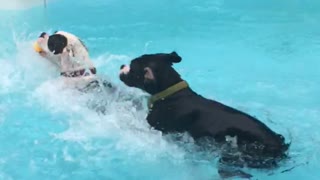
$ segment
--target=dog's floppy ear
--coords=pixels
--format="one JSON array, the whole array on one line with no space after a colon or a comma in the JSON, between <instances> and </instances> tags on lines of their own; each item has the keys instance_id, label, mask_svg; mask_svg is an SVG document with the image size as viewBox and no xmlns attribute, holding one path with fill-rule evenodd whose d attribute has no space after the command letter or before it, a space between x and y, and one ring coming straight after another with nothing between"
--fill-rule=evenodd
<instances>
[{"instance_id":1,"label":"dog's floppy ear","mask_svg":"<svg viewBox=\"0 0 320 180\"><path fill-rule=\"evenodd\" d=\"M144 67L144 76L145 80L155 80L155 79L152 69L150 67L146 67L145 69Z\"/></svg>"},{"instance_id":2,"label":"dog's floppy ear","mask_svg":"<svg viewBox=\"0 0 320 180\"><path fill-rule=\"evenodd\" d=\"M169 61L173 63L177 63L181 62L182 58L174 51L170 53L169 56Z\"/></svg>"}]
</instances>

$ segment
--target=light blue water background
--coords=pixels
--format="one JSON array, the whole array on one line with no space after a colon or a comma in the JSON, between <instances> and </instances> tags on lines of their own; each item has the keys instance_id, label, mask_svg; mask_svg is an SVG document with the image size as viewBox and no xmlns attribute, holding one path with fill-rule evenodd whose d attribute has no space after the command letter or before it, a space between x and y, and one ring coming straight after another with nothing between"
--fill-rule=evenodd
<instances>
[{"instance_id":1,"label":"light blue water background","mask_svg":"<svg viewBox=\"0 0 320 180\"><path fill-rule=\"evenodd\" d=\"M183 58L182 62L174 66L194 90L203 95L252 114L260 119L274 130L284 135L287 141L292 141L290 152L291 159L276 170L270 171L247 170L258 179L286 180L293 179L318 180L320 165L320 71L320 1L314 0L187 0L138 0L134 1L128 0L57 0L49 2L46 9L41 5L23 11L0 11L0 175L0 179L82 179L159 179L163 180L184 179L189 180L218 179L216 158L206 159L205 155L194 152L191 144L178 144L163 136L159 132L151 130L145 120L145 111L136 112L129 103L112 102L108 105L109 113L103 117L86 107L84 102L90 98L75 91L62 89L59 82L55 81L57 74L51 66L32 51L32 43L41 31L64 30L76 34L87 44L92 58L98 69L100 76L106 76L125 88L117 77L120 65L141 54L177 51ZM297 165L297 167L286 173L279 172Z\"/></svg>"}]
</instances>

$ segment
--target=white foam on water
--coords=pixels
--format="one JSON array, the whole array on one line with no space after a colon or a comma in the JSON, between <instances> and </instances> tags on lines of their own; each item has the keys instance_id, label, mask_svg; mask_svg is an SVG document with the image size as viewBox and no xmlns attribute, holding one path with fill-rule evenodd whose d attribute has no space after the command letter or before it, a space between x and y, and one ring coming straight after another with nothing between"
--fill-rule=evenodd
<instances>
[{"instance_id":1,"label":"white foam on water","mask_svg":"<svg viewBox=\"0 0 320 180\"><path fill-rule=\"evenodd\" d=\"M54 76L57 71L50 63L43 58L39 56L34 52L32 48L33 44L33 41L26 41L22 42L17 42L15 46L17 53L11 57L7 57L4 59L0 59L0 66L2 69L2 74L0 77L0 82L3 84L0 88L0 94L4 94L9 93L25 90L30 90L31 87L40 84L43 80L48 80L54 77Z\"/></svg>"},{"instance_id":2,"label":"white foam on water","mask_svg":"<svg viewBox=\"0 0 320 180\"><path fill-rule=\"evenodd\" d=\"M81 143L85 147L97 138L111 140L115 145L115 150L125 151L129 154L145 154L145 157L152 158L165 154L169 151L177 157L182 157L183 151L176 146L165 139L160 132L151 129L146 121L146 109L137 112L130 100L124 101L116 101L120 98L118 94L112 94L104 93L100 94L98 98L91 94L85 94L75 89L70 88L66 88L62 79L52 77L52 79L44 80L33 90L29 99L31 101L40 103L41 106L54 115L61 114L67 115L67 119L63 119L68 122L68 128L61 133L53 134L53 138L71 142ZM129 59L127 55L117 55L107 54L98 57L92 60L97 64L97 69L111 69L115 68L115 73L112 74L113 78L108 78L113 82L117 82L117 72L119 65L113 65L125 62ZM98 100L103 100L108 103L106 104L107 114L103 115L99 114L95 110L88 108L87 104L91 99ZM144 93L136 89L130 88L129 89L122 85L115 83L127 93L137 97L145 95ZM22 67L27 70L37 63L35 59L33 62ZM43 73L41 71L33 73L34 77ZM106 72L101 72L102 76L108 76Z\"/></svg>"},{"instance_id":3,"label":"white foam on water","mask_svg":"<svg viewBox=\"0 0 320 180\"><path fill-rule=\"evenodd\" d=\"M43 83L34 91L33 96L44 107L53 114L60 113L67 114L68 127L65 131L53 135L53 137L61 140L81 143L86 145L97 138L102 139L112 140L115 145L115 150L125 151L129 154L141 153L146 155L150 159L167 152L169 148L172 151L177 151L176 156L181 156L180 151L175 145L165 140L160 132L153 130L151 130L145 119L146 115L146 110L138 111L134 109L131 101L114 101L114 97L100 97L111 102L106 106L107 110L107 114L105 115L98 114L95 110L88 108L86 104L92 96L86 94L82 94L78 91L73 89L63 89L60 81L49 81ZM115 95L105 94L105 96L113 96Z\"/></svg>"},{"instance_id":4,"label":"white foam on water","mask_svg":"<svg viewBox=\"0 0 320 180\"><path fill-rule=\"evenodd\" d=\"M32 46L34 41L20 36L14 37L16 53L0 60L0 67L3 67L0 79L0 97L8 97L17 93L27 97L28 104L41 106L41 111L46 111L54 116L64 118L59 120L66 123L68 127L60 133L50 134L53 140L62 141L72 143L78 143L85 149L89 151L93 149L101 149L108 150L108 146L112 146L111 152L123 151L130 155L134 156L138 154L142 158L156 161L157 157L162 156L169 156L175 159L181 159L184 155L184 150L168 140L158 131L152 130L146 121L147 108L137 112L130 100L122 101L118 94L113 95L100 93L98 98L93 94L84 94L77 90L66 87L63 81L59 76L59 72L46 60L33 51ZM119 81L118 74L119 68L121 64L128 63L131 57L124 55L119 55L110 53L106 53L97 57L92 58L98 69L98 74L103 78L109 79L126 92L134 97L144 96L146 94L139 90L132 88L128 88ZM88 102L96 100L103 100L106 104L107 113L103 116L87 106ZM72 161L72 157L68 150L64 150L63 155L67 161ZM94 145L97 139L108 141L101 146ZM6 102L0 102L0 112L5 111ZM102 153L100 160L105 156ZM1 115L0 122L4 119ZM37 166L31 163L32 167Z\"/></svg>"}]
</instances>

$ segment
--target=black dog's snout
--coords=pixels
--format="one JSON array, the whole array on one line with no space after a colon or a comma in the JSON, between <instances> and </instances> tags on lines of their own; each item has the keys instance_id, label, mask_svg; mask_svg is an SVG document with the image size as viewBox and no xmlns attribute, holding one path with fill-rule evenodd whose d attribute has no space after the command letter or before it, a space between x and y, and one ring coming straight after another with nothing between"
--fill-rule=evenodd
<instances>
[{"instance_id":1,"label":"black dog's snout","mask_svg":"<svg viewBox=\"0 0 320 180\"><path fill-rule=\"evenodd\" d=\"M121 65L120 70L122 70L125 66L126 65Z\"/></svg>"}]
</instances>

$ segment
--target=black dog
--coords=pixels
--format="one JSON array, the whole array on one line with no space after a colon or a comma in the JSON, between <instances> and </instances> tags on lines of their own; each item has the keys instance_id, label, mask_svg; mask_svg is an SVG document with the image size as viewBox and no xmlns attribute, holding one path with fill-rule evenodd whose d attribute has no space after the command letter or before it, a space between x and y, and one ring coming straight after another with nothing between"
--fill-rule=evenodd
<instances>
[{"instance_id":1,"label":"black dog","mask_svg":"<svg viewBox=\"0 0 320 180\"><path fill-rule=\"evenodd\" d=\"M255 168L269 168L277 166L279 160L284 158L289 145L285 143L283 136L274 132L257 119L245 113L215 101L207 99L195 93L173 68L171 64L180 62L181 58L175 51L169 54L161 53L144 55L132 60L130 66L121 65L120 80L124 82L127 86L138 88L147 92L152 95L149 101L149 113L147 117L147 121L152 127L165 133L174 132L187 132L196 140L206 137L213 138L216 143L221 144L229 144L231 148L236 148L239 153L235 154L225 153L220 160L220 162L227 163L237 166L245 166Z\"/></svg>"}]
</instances>

